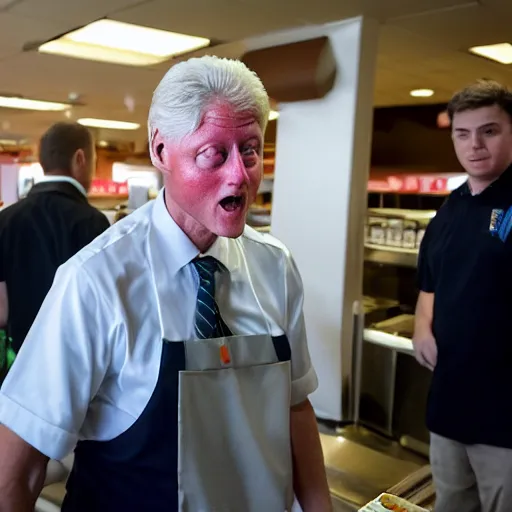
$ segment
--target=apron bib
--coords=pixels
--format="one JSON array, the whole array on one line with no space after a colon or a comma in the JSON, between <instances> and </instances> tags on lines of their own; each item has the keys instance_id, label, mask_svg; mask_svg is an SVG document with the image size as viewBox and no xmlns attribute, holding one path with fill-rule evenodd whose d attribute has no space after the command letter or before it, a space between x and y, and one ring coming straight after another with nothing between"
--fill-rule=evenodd
<instances>
[{"instance_id":1,"label":"apron bib","mask_svg":"<svg viewBox=\"0 0 512 512\"><path fill-rule=\"evenodd\" d=\"M291 509L293 499L290 439L290 359L279 361L277 353L286 351L287 341L285 337L272 339L269 335L257 335L185 342L187 368L179 374L178 482L180 511L270 511L283 512Z\"/></svg>"}]
</instances>

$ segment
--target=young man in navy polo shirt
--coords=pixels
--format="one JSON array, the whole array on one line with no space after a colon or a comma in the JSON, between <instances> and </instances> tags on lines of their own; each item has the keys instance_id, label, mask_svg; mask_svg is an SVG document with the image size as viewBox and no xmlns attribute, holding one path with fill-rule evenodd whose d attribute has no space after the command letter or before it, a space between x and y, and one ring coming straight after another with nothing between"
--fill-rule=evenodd
<instances>
[{"instance_id":1,"label":"young man in navy polo shirt","mask_svg":"<svg viewBox=\"0 0 512 512\"><path fill-rule=\"evenodd\" d=\"M512 348L511 338L512 294L512 92L495 82L480 81L455 94L448 106L456 155L469 176L466 184L454 191L428 227L420 252L419 265L420 294L417 306L414 342L417 360L433 372L426 422L431 433L431 461L437 496L436 510L440 512L504 512L512 510Z\"/></svg>"}]
</instances>

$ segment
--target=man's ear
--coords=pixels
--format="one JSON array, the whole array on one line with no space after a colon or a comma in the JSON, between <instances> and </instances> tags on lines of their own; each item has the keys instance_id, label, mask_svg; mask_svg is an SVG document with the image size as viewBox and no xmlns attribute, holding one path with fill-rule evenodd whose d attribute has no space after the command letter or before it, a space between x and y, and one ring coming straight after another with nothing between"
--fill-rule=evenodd
<instances>
[{"instance_id":1,"label":"man's ear","mask_svg":"<svg viewBox=\"0 0 512 512\"><path fill-rule=\"evenodd\" d=\"M150 154L152 163L160 172L164 173L170 171L170 142L168 139L164 139L157 128L154 133L150 142Z\"/></svg>"},{"instance_id":2,"label":"man's ear","mask_svg":"<svg viewBox=\"0 0 512 512\"><path fill-rule=\"evenodd\" d=\"M78 166L83 167L86 163L86 158L85 153L83 149L78 149L73 156L74 160Z\"/></svg>"},{"instance_id":3,"label":"man's ear","mask_svg":"<svg viewBox=\"0 0 512 512\"><path fill-rule=\"evenodd\" d=\"M86 158L85 153L83 149L78 149L72 157L71 164L71 174L75 179L80 177L80 175L83 171L83 169L86 164Z\"/></svg>"}]
</instances>

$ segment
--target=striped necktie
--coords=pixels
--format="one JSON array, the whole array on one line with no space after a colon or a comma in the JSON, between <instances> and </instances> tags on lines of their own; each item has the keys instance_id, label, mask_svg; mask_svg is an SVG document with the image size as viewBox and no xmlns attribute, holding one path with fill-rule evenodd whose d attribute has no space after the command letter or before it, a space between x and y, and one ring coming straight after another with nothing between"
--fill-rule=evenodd
<instances>
[{"instance_id":1,"label":"striped necktie","mask_svg":"<svg viewBox=\"0 0 512 512\"><path fill-rule=\"evenodd\" d=\"M231 332L222 319L217 305L215 299L215 273L224 271L225 269L219 261L209 255L201 259L197 259L192 262L199 276L199 285L196 305L195 322L195 332L199 339L215 338L217 337L232 336Z\"/></svg>"}]
</instances>

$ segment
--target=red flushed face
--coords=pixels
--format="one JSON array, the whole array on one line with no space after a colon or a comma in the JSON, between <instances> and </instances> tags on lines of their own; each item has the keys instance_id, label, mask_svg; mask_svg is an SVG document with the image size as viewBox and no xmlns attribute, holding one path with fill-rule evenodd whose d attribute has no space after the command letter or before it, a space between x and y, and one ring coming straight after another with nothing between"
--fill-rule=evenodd
<instances>
[{"instance_id":1,"label":"red flushed face","mask_svg":"<svg viewBox=\"0 0 512 512\"><path fill-rule=\"evenodd\" d=\"M262 155L263 135L257 120L252 114L235 112L231 106L226 104L217 104L207 110L199 127L194 133L175 143L161 139L156 135L153 145L160 145L160 159L163 167L167 208L176 222L202 251L218 236L235 238L241 235L245 225L248 209L255 199L262 177L263 164Z\"/></svg>"}]
</instances>

